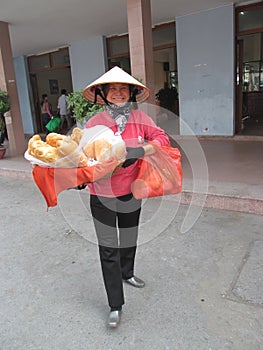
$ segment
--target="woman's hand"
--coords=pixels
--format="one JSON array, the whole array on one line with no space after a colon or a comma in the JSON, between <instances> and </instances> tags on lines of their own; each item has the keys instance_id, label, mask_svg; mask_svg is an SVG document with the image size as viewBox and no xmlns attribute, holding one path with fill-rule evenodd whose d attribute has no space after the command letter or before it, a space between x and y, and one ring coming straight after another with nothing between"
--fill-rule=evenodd
<instances>
[{"instance_id":1,"label":"woman's hand","mask_svg":"<svg viewBox=\"0 0 263 350\"><path fill-rule=\"evenodd\" d=\"M147 155L151 155L155 153L155 150L153 145L151 144L146 144L148 145L144 145L143 148L146 156Z\"/></svg>"}]
</instances>

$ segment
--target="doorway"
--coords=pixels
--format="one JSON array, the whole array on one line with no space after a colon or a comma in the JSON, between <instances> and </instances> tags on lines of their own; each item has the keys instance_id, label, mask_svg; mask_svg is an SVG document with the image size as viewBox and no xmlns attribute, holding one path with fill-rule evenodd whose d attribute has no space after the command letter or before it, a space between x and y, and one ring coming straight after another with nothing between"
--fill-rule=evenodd
<instances>
[{"instance_id":1,"label":"doorway","mask_svg":"<svg viewBox=\"0 0 263 350\"><path fill-rule=\"evenodd\" d=\"M236 101L236 134L255 136L263 136L263 5L256 4L242 7L236 9L236 22L237 26L236 47L237 68Z\"/></svg>"},{"instance_id":2,"label":"doorway","mask_svg":"<svg viewBox=\"0 0 263 350\"><path fill-rule=\"evenodd\" d=\"M35 117L36 132L41 133L45 131L42 122L40 104L42 95L47 93L49 102L51 104L52 114L57 115L57 104L61 89L65 89L69 93L73 91L71 74L69 57L68 48L65 48L41 55L36 55L28 57L28 62L31 86L32 90L34 111Z\"/></svg>"}]
</instances>

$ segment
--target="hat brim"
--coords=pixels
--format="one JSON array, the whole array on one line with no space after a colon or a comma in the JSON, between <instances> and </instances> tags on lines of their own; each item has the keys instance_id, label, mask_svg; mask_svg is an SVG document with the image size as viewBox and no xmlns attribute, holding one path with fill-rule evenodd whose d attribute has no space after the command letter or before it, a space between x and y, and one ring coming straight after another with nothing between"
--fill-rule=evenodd
<instances>
[{"instance_id":1,"label":"hat brim","mask_svg":"<svg viewBox=\"0 0 263 350\"><path fill-rule=\"evenodd\" d=\"M110 70L83 89L82 93L83 97L89 101L94 102L96 88L100 88L102 84L117 83L122 83L129 84L134 86L138 88L138 93L136 96L136 102L141 103L148 99L150 95L150 89L148 88L130 75L117 66L115 66ZM105 102L98 94L96 103L104 106Z\"/></svg>"}]
</instances>

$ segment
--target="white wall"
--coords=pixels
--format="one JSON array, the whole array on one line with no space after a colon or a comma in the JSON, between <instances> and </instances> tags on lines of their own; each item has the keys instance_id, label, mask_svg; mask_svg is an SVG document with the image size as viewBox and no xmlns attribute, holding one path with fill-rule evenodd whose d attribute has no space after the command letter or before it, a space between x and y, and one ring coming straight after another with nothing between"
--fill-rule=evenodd
<instances>
[{"instance_id":1,"label":"white wall","mask_svg":"<svg viewBox=\"0 0 263 350\"><path fill-rule=\"evenodd\" d=\"M72 82L74 91L82 90L86 86L105 72L107 68L105 52L105 41L104 37L94 37L86 40L72 43L69 45L69 49L71 68Z\"/></svg>"},{"instance_id":2,"label":"white wall","mask_svg":"<svg viewBox=\"0 0 263 350\"><path fill-rule=\"evenodd\" d=\"M197 135L234 135L234 63L234 9L233 4L210 10L176 18L177 55L178 65L180 117L193 131ZM185 136L189 133L182 123L180 125L180 133Z\"/></svg>"}]
</instances>

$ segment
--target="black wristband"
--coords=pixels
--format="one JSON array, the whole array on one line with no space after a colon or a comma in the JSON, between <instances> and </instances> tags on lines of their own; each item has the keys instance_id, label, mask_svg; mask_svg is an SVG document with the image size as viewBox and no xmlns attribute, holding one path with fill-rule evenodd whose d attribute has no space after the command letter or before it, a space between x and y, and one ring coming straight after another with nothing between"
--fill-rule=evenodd
<instances>
[{"instance_id":1,"label":"black wristband","mask_svg":"<svg viewBox=\"0 0 263 350\"><path fill-rule=\"evenodd\" d=\"M127 152L126 159L122 166L124 168L125 168L135 163L138 159L143 157L145 154L144 148L143 147L139 147L133 148L128 147L126 148Z\"/></svg>"}]
</instances>

